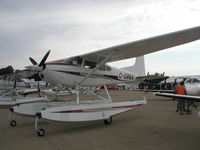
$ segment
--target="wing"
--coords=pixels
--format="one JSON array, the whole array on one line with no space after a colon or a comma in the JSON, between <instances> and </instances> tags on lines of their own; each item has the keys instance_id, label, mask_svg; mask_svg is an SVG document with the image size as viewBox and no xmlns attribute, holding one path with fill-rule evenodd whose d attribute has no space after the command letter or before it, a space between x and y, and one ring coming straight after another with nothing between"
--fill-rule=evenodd
<instances>
[{"instance_id":1,"label":"wing","mask_svg":"<svg viewBox=\"0 0 200 150\"><path fill-rule=\"evenodd\" d=\"M166 34L149 38L137 41L124 44L107 48L96 51L89 53L77 56L78 57L84 58L85 60L98 63L106 59L108 55L112 55L107 59L107 62L117 61L119 60L137 57L140 56L147 54L165 49L183 44L194 41L200 39L200 26L196 27L179 31Z\"/></svg>"},{"instance_id":2,"label":"wing","mask_svg":"<svg viewBox=\"0 0 200 150\"><path fill-rule=\"evenodd\" d=\"M135 89L134 91L147 92L153 92L166 93L174 93L174 90L161 90L151 89L153 90L149 89L144 90L146 89Z\"/></svg>"},{"instance_id":3,"label":"wing","mask_svg":"<svg viewBox=\"0 0 200 150\"><path fill-rule=\"evenodd\" d=\"M200 96L196 96L184 95L173 94L167 93L154 93L154 95L159 96L172 98L186 100L200 102Z\"/></svg>"}]
</instances>

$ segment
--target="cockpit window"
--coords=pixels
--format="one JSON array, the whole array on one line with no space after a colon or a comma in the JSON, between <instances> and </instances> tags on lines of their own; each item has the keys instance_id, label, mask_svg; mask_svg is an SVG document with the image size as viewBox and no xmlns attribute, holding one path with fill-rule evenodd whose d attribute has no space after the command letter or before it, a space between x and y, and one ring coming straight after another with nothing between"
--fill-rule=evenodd
<instances>
[{"instance_id":1,"label":"cockpit window","mask_svg":"<svg viewBox=\"0 0 200 150\"><path fill-rule=\"evenodd\" d=\"M79 65L80 66L82 64L83 60L81 57L76 57L76 58L72 60L72 64L75 65Z\"/></svg>"},{"instance_id":2,"label":"cockpit window","mask_svg":"<svg viewBox=\"0 0 200 150\"><path fill-rule=\"evenodd\" d=\"M57 63L65 63L70 65L81 66L81 65L83 61L84 60L80 57L70 57L72 58L63 59L55 61L52 62Z\"/></svg>"},{"instance_id":3,"label":"cockpit window","mask_svg":"<svg viewBox=\"0 0 200 150\"><path fill-rule=\"evenodd\" d=\"M200 83L200 80L196 78L194 78L193 81L193 83Z\"/></svg>"},{"instance_id":4,"label":"cockpit window","mask_svg":"<svg viewBox=\"0 0 200 150\"><path fill-rule=\"evenodd\" d=\"M192 83L192 79L188 79L184 82L188 83Z\"/></svg>"}]
</instances>

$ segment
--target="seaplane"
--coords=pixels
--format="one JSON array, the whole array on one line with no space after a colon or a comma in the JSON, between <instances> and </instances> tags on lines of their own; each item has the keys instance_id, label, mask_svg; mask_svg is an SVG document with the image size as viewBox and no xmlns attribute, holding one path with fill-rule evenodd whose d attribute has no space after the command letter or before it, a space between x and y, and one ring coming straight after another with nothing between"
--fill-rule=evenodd
<instances>
[{"instance_id":1,"label":"seaplane","mask_svg":"<svg viewBox=\"0 0 200 150\"><path fill-rule=\"evenodd\" d=\"M147 103L145 96L143 100L134 100L118 102L113 101L105 85L124 83L131 83L141 79L145 74L144 55L194 41L200 39L200 26L192 28L187 29L140 40L119 45L71 57L53 61L46 62L47 59L50 53L50 49L38 64L33 58L29 58L32 64L31 66L27 66L28 69L37 71L42 79L43 80L48 83L62 87L74 88L75 92L75 99L73 102L63 103L54 102L44 103L22 104L22 105L11 107L10 112L18 113L18 114L34 116L35 118L35 129L38 136L45 136L45 130L38 127L39 119L64 122L83 122L99 120L103 120L105 124L112 124L112 117L116 115L133 109ZM106 97L98 97L102 100L87 100L85 101L81 100L80 90L81 91L85 89L82 87L94 87L97 86L104 86ZM136 57L136 61L135 64L128 67L119 69L108 65L107 63ZM11 116L9 121L12 121Z\"/></svg>"}]
</instances>

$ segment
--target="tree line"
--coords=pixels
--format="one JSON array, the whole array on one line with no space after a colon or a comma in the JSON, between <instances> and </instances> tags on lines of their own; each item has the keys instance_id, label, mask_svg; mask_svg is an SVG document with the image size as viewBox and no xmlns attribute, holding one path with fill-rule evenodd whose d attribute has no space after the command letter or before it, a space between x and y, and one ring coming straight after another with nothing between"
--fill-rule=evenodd
<instances>
[{"instance_id":1,"label":"tree line","mask_svg":"<svg viewBox=\"0 0 200 150\"><path fill-rule=\"evenodd\" d=\"M1 68L0 71L0 76L5 75L11 73L15 72L14 71L14 68L12 66L8 66L5 68Z\"/></svg>"}]
</instances>

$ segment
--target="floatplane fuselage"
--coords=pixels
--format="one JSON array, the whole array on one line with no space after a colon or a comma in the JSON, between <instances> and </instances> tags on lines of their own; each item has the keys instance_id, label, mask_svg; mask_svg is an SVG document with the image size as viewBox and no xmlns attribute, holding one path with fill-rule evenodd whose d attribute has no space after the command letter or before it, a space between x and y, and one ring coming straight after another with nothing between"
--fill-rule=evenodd
<instances>
[{"instance_id":1,"label":"floatplane fuselage","mask_svg":"<svg viewBox=\"0 0 200 150\"><path fill-rule=\"evenodd\" d=\"M112 84L116 84L124 82L132 82L136 80L137 74L121 69L120 69L106 65L104 65L94 73L90 75L94 68L90 66L78 65L74 65L69 63L57 62L49 62L51 63L46 63L46 67L45 69L41 71L40 75L43 80L49 83L56 84L54 85L58 84L69 87L73 87L80 84L80 85L85 86L99 86Z\"/></svg>"}]
</instances>

